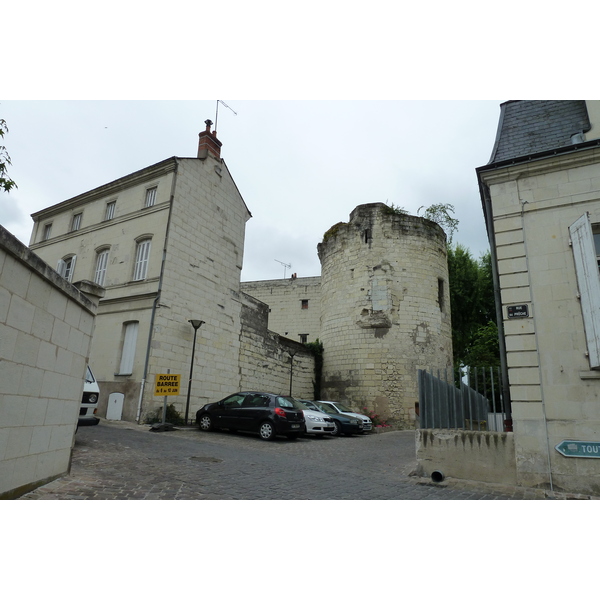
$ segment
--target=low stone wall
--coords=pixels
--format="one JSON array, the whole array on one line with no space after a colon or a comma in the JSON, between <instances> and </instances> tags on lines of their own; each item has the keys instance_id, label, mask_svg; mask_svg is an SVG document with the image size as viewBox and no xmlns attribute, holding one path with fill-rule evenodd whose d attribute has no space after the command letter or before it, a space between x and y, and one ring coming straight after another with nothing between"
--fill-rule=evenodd
<instances>
[{"instance_id":1,"label":"low stone wall","mask_svg":"<svg viewBox=\"0 0 600 600\"><path fill-rule=\"evenodd\" d=\"M418 429L416 433L416 451L419 475L430 476L432 472L439 471L446 477L512 485L517 485L515 449L513 432L500 433L496 432L435 429Z\"/></svg>"}]
</instances>

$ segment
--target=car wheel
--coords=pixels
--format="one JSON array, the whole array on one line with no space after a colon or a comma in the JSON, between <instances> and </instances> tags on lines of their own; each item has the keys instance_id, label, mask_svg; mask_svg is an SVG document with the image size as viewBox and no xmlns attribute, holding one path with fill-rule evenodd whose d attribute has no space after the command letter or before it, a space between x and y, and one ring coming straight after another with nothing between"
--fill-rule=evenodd
<instances>
[{"instance_id":1,"label":"car wheel","mask_svg":"<svg viewBox=\"0 0 600 600\"><path fill-rule=\"evenodd\" d=\"M205 414L200 417L198 421L199 429L203 431L211 431L213 428L213 424L212 419L209 414Z\"/></svg>"},{"instance_id":2,"label":"car wheel","mask_svg":"<svg viewBox=\"0 0 600 600\"><path fill-rule=\"evenodd\" d=\"M274 439L276 434L274 426L270 421L266 421L261 424L259 428L259 432L261 439L266 440L264 441L269 441Z\"/></svg>"},{"instance_id":3,"label":"car wheel","mask_svg":"<svg viewBox=\"0 0 600 600\"><path fill-rule=\"evenodd\" d=\"M337 421L335 419L333 423L334 427L334 431L332 432L331 433L332 436L340 436L342 432L341 424Z\"/></svg>"}]
</instances>

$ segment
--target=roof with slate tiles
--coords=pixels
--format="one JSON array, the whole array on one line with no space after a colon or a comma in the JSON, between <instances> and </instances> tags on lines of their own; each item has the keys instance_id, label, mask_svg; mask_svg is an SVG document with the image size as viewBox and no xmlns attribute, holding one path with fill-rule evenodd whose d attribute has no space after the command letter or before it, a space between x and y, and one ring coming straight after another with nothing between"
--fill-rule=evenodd
<instances>
[{"instance_id":1,"label":"roof with slate tiles","mask_svg":"<svg viewBox=\"0 0 600 600\"><path fill-rule=\"evenodd\" d=\"M526 101L509 101L501 104L501 113L496 138L489 165L513 159L525 158L531 155L573 145L572 136L578 133L584 133L591 128L585 100L528 100Z\"/></svg>"}]
</instances>

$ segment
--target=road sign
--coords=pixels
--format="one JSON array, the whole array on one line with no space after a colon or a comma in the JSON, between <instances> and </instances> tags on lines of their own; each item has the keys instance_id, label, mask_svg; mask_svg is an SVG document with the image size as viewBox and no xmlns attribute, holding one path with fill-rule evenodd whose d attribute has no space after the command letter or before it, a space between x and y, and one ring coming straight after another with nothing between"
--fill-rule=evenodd
<instances>
[{"instance_id":1,"label":"road sign","mask_svg":"<svg viewBox=\"0 0 600 600\"><path fill-rule=\"evenodd\" d=\"M181 374L156 374L156 380L154 394L158 396L179 395L180 391L180 386Z\"/></svg>"},{"instance_id":2,"label":"road sign","mask_svg":"<svg viewBox=\"0 0 600 600\"><path fill-rule=\"evenodd\" d=\"M566 457L593 458L600 458L600 442L577 441L569 440L564 440L554 447L562 455Z\"/></svg>"},{"instance_id":3,"label":"road sign","mask_svg":"<svg viewBox=\"0 0 600 600\"><path fill-rule=\"evenodd\" d=\"M508 318L525 318L529 316L528 305L524 304L520 305L507 306L507 314Z\"/></svg>"}]
</instances>

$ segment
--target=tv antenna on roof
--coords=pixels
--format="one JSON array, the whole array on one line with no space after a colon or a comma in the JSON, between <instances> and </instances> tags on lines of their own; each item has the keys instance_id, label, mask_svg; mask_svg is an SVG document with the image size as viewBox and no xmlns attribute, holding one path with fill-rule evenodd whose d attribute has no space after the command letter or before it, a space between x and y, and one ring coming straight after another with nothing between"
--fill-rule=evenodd
<instances>
[{"instance_id":1,"label":"tv antenna on roof","mask_svg":"<svg viewBox=\"0 0 600 600\"><path fill-rule=\"evenodd\" d=\"M284 274L283 278L285 279L286 273L286 269L291 267L293 265L285 263L276 259L274 259L275 261L280 263L284 268Z\"/></svg>"},{"instance_id":2,"label":"tv antenna on roof","mask_svg":"<svg viewBox=\"0 0 600 600\"><path fill-rule=\"evenodd\" d=\"M217 127L218 117L218 109L219 103L223 104L224 106L228 108L237 116L237 113L232 109L226 103L221 100L217 100L216 107L215 126L213 130L218 131Z\"/></svg>"}]
</instances>

